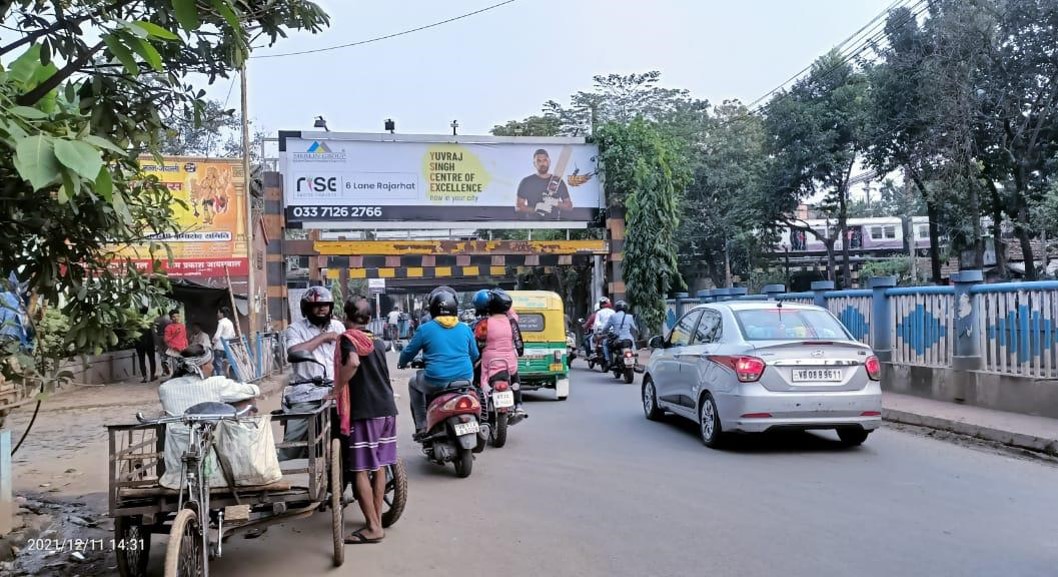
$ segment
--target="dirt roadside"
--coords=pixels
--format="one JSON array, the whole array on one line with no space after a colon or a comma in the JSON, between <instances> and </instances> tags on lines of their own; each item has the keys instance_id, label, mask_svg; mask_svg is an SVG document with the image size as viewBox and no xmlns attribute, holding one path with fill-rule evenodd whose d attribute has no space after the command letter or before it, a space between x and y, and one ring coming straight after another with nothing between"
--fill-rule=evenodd
<instances>
[{"instance_id":1,"label":"dirt roadside","mask_svg":"<svg viewBox=\"0 0 1058 577\"><path fill-rule=\"evenodd\" d=\"M105 425L134 422L136 413L157 414L160 410L156 383L124 383L95 387L78 387L46 399L26 440L13 458L14 486L18 508L16 524L23 528L0 540L0 575L115 575L116 569L111 543L113 523L107 516L108 449ZM278 406L278 392L286 381L286 376L273 376L260 383L264 400L259 404L263 410ZM33 409L32 404L12 414L7 421L14 443L18 442L32 417Z\"/></svg>"}]
</instances>

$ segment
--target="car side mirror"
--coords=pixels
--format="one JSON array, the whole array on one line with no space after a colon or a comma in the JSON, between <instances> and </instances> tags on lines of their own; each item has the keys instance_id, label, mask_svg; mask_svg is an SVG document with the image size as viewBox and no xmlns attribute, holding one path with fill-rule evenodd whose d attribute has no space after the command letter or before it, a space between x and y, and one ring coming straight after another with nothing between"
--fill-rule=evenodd
<instances>
[{"instance_id":1,"label":"car side mirror","mask_svg":"<svg viewBox=\"0 0 1058 577\"><path fill-rule=\"evenodd\" d=\"M307 362L316 362L310 351L299 350L297 351L288 351L288 362L293 364Z\"/></svg>"},{"instance_id":2,"label":"car side mirror","mask_svg":"<svg viewBox=\"0 0 1058 577\"><path fill-rule=\"evenodd\" d=\"M663 336L655 336L650 339L648 343L648 347L652 349L659 349L665 347L665 342Z\"/></svg>"}]
</instances>

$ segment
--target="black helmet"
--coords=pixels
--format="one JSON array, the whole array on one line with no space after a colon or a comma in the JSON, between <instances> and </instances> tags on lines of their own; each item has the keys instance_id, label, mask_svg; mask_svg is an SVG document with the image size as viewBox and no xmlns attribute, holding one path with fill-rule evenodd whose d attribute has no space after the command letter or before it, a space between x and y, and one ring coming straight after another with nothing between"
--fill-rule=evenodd
<instances>
[{"instance_id":1,"label":"black helmet","mask_svg":"<svg viewBox=\"0 0 1058 577\"><path fill-rule=\"evenodd\" d=\"M492 297L489 302L489 314L504 314L510 310L513 305L513 301L509 294L501 288L496 288L491 291Z\"/></svg>"},{"instance_id":2,"label":"black helmet","mask_svg":"<svg viewBox=\"0 0 1058 577\"><path fill-rule=\"evenodd\" d=\"M615 312L627 312L629 307L627 302L623 300L618 300L614 306Z\"/></svg>"},{"instance_id":3,"label":"black helmet","mask_svg":"<svg viewBox=\"0 0 1058 577\"><path fill-rule=\"evenodd\" d=\"M429 294L426 300L429 304L438 293L445 292L451 294L454 299L458 300L458 296L455 290L449 286L445 285L441 285L432 290Z\"/></svg>"},{"instance_id":4,"label":"black helmet","mask_svg":"<svg viewBox=\"0 0 1058 577\"><path fill-rule=\"evenodd\" d=\"M329 319L333 310L334 300L331 291L324 287L320 286L314 286L306 290L301 297L300 306L302 316L315 324L319 325ZM317 305L331 305L331 311L324 317L315 317L312 313L312 309Z\"/></svg>"},{"instance_id":5,"label":"black helmet","mask_svg":"<svg viewBox=\"0 0 1058 577\"><path fill-rule=\"evenodd\" d=\"M441 316L454 316L458 314L458 303L455 291L447 287L439 287L430 293L428 304L430 313L433 318Z\"/></svg>"}]
</instances>

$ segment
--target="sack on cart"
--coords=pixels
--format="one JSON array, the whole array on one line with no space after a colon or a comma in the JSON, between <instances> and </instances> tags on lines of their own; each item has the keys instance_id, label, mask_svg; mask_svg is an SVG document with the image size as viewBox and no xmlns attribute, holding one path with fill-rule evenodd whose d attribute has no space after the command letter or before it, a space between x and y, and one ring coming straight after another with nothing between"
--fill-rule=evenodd
<instances>
[{"instance_id":1,"label":"sack on cart","mask_svg":"<svg viewBox=\"0 0 1058 577\"><path fill-rule=\"evenodd\" d=\"M282 477L270 421L270 414L258 417L244 418L237 422L227 421L218 423L214 433L215 443L204 464L208 485L212 488L229 486L218 458L218 453L230 468L234 486L250 486L265 485L279 481ZM167 425L165 445L165 472L158 482L163 486L175 490L181 488L181 472L182 458L187 449L190 435L189 428L181 423Z\"/></svg>"}]
</instances>

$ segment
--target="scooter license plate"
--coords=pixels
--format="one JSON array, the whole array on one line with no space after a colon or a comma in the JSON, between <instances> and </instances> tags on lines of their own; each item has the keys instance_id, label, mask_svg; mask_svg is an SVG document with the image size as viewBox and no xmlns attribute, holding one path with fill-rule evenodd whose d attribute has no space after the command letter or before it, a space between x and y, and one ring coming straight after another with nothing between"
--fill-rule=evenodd
<instances>
[{"instance_id":1,"label":"scooter license plate","mask_svg":"<svg viewBox=\"0 0 1058 577\"><path fill-rule=\"evenodd\" d=\"M496 408L506 408L514 405L514 395L512 391L493 392L493 403Z\"/></svg>"},{"instance_id":2,"label":"scooter license plate","mask_svg":"<svg viewBox=\"0 0 1058 577\"><path fill-rule=\"evenodd\" d=\"M475 434L479 432L479 424L476 420L471 422L455 424L454 429L456 435L460 436L468 434Z\"/></svg>"},{"instance_id":3,"label":"scooter license plate","mask_svg":"<svg viewBox=\"0 0 1058 577\"><path fill-rule=\"evenodd\" d=\"M628 367L634 366L635 360L633 357L625 357L623 360L625 366Z\"/></svg>"}]
</instances>

